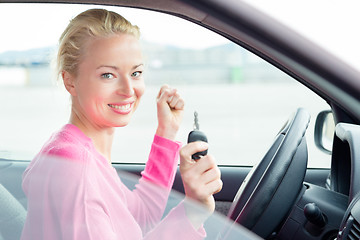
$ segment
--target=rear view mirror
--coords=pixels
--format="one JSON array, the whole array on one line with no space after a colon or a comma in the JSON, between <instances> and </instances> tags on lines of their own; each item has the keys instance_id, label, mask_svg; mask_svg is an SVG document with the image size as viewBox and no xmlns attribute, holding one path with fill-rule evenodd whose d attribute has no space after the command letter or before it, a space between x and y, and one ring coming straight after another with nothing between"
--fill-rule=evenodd
<instances>
[{"instance_id":1,"label":"rear view mirror","mask_svg":"<svg viewBox=\"0 0 360 240\"><path fill-rule=\"evenodd\" d=\"M328 154L332 154L332 147L335 130L335 124L332 112L331 110L326 110L319 113L316 120L315 127L314 135L315 145L322 151Z\"/></svg>"}]
</instances>

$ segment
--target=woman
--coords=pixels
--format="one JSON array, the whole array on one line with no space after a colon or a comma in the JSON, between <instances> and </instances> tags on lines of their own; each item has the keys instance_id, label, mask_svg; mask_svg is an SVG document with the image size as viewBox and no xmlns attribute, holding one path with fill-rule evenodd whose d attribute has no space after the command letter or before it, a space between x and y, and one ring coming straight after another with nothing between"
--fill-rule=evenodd
<instances>
[{"instance_id":1,"label":"woman","mask_svg":"<svg viewBox=\"0 0 360 240\"><path fill-rule=\"evenodd\" d=\"M71 21L60 38L57 64L66 89L71 94L72 104L70 122L53 135L30 164L23 176L23 188L28 198L28 214L21 239L199 239L206 235L201 225L208 215L214 211L214 201L212 194L220 191L222 184L219 171L212 156L208 155L195 162L191 158L191 154L207 149L206 143L197 142L189 144L180 150L180 144L174 141L183 116L184 102L176 90L164 85L157 96L157 107L158 125L147 164L135 190L131 191L122 183L111 163L111 149L115 128L126 126L138 105L145 88L142 74L144 69L142 55L139 44L139 29L118 14L100 9L93 9L80 14ZM169 193L175 176L179 152L180 151L180 168L187 198L203 203L210 212L206 214L199 213L184 203L179 204L161 221Z\"/></svg>"}]
</instances>

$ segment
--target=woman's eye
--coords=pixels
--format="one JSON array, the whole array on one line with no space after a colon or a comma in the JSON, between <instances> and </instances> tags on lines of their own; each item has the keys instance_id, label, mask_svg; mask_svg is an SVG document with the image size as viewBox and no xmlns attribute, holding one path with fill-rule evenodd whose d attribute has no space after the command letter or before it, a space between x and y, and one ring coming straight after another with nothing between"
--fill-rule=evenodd
<instances>
[{"instance_id":1,"label":"woman's eye","mask_svg":"<svg viewBox=\"0 0 360 240\"><path fill-rule=\"evenodd\" d=\"M101 75L101 77L106 79L110 79L114 78L114 75L110 73L105 73Z\"/></svg>"},{"instance_id":2,"label":"woman's eye","mask_svg":"<svg viewBox=\"0 0 360 240\"><path fill-rule=\"evenodd\" d=\"M142 73L142 71L137 71L133 73L130 75L133 77L139 77Z\"/></svg>"}]
</instances>

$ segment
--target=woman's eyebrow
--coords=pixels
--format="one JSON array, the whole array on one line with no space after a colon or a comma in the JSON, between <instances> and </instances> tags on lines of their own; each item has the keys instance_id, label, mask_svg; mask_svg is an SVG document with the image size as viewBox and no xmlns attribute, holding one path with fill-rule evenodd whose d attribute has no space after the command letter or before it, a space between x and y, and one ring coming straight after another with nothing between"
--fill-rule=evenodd
<instances>
[{"instance_id":1,"label":"woman's eyebrow","mask_svg":"<svg viewBox=\"0 0 360 240\"><path fill-rule=\"evenodd\" d=\"M142 63L137 65L136 65L132 68L135 69L139 67L145 65Z\"/></svg>"},{"instance_id":2,"label":"woman's eyebrow","mask_svg":"<svg viewBox=\"0 0 360 240\"><path fill-rule=\"evenodd\" d=\"M116 70L120 69L116 66L108 65L99 65L101 66L97 67L97 69L104 68L102 67L111 68L115 70ZM138 64L132 67L132 69L136 69L137 68L144 65L143 63L139 64Z\"/></svg>"},{"instance_id":3,"label":"woman's eyebrow","mask_svg":"<svg viewBox=\"0 0 360 240\"><path fill-rule=\"evenodd\" d=\"M102 67L111 68L115 70L118 70L119 68L115 66L109 65L99 65L101 66L97 67L97 69L104 68Z\"/></svg>"}]
</instances>

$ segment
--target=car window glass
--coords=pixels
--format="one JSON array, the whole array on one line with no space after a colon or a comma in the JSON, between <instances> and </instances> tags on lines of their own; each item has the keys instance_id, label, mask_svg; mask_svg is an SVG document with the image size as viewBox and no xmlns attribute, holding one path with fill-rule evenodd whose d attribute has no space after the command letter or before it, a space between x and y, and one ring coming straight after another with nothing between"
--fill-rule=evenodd
<instances>
[{"instance_id":1,"label":"car window glass","mask_svg":"<svg viewBox=\"0 0 360 240\"><path fill-rule=\"evenodd\" d=\"M313 127L317 113L330 108L321 98L273 66L232 42L192 23L169 15L142 10L104 7L118 12L140 27L142 31L141 43L143 48L146 66L145 74L146 90L141 103L129 126L117 130L114 141L112 161L117 162L144 163L150 150L150 146L157 124L155 99L161 84L168 84L178 89L186 103L185 117L178 136L179 141L186 143L187 135L193 128L193 114L196 110L199 115L200 130L206 133L210 144L209 153L213 154L219 164L251 166L260 161L276 135L285 122L298 107L306 108L313 116L307 135L310 167L330 167L329 156L316 149L313 140ZM23 160L31 160L51 134L68 121L71 105L69 96L54 75L51 63L54 58L58 38L72 16L93 6L80 6L74 5L70 11L67 6L59 5L55 8L48 5L2 4L0 15L2 32L7 32L2 38L0 53L0 112L0 158ZM7 18L15 8L29 21L9 22ZM25 30L19 33L20 28Z\"/></svg>"}]
</instances>

